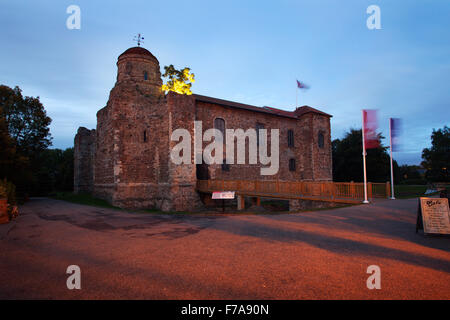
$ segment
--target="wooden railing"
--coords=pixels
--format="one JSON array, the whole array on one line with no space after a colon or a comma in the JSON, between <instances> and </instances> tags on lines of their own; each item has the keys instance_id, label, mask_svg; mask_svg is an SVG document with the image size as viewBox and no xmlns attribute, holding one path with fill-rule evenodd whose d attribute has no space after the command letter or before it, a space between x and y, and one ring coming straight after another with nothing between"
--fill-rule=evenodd
<instances>
[{"instance_id":1,"label":"wooden railing","mask_svg":"<svg viewBox=\"0 0 450 320\"><path fill-rule=\"evenodd\" d=\"M265 196L275 198L285 198L289 199L300 198L315 200L333 201L336 200L352 200L349 202L358 202L364 200L364 184L351 182L320 182L298 181L280 181L258 180L197 180L197 190L201 192L226 191L234 191L240 194L246 195ZM388 198L390 195L390 185L388 181L387 183L368 183L368 198Z\"/></svg>"}]
</instances>

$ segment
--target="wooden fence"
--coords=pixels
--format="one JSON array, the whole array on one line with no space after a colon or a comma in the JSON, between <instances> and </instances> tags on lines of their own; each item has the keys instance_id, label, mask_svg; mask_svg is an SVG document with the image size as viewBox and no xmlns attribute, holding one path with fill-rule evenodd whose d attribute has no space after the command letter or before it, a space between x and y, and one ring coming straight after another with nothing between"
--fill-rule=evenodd
<instances>
[{"instance_id":1,"label":"wooden fence","mask_svg":"<svg viewBox=\"0 0 450 320\"><path fill-rule=\"evenodd\" d=\"M238 194L250 196L256 196L273 198L292 199L302 199L343 202L353 203L362 201L364 198L364 183L342 182L315 182L252 180L197 180L197 190L201 192L228 191L234 191ZM390 183L370 183L369 181L367 190L369 199L376 198L390 198Z\"/></svg>"}]
</instances>

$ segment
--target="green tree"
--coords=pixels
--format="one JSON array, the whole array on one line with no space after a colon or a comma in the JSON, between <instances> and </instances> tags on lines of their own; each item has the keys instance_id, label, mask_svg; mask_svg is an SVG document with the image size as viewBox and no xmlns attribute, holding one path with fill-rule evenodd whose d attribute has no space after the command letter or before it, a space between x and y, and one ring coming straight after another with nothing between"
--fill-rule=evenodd
<instances>
[{"instance_id":1,"label":"green tree","mask_svg":"<svg viewBox=\"0 0 450 320\"><path fill-rule=\"evenodd\" d=\"M423 177L420 172L420 167L415 165L406 165L406 164L399 167L399 176L400 180L398 182L405 184L426 184L426 180Z\"/></svg>"},{"instance_id":2,"label":"green tree","mask_svg":"<svg viewBox=\"0 0 450 320\"><path fill-rule=\"evenodd\" d=\"M450 128L444 125L444 128L437 130L433 129L431 140L432 144L431 148L427 148L423 149L422 154L422 166L427 170L425 175L428 180L435 182L449 182L449 174L448 174L450 163Z\"/></svg>"},{"instance_id":3,"label":"green tree","mask_svg":"<svg viewBox=\"0 0 450 320\"><path fill-rule=\"evenodd\" d=\"M362 137L361 130L350 129L343 139L336 139L332 141L333 178L334 181L346 182L351 181L359 182L363 181ZM375 182L383 182L390 181L390 160L387 151L388 148L383 146L381 142L384 138L380 133L378 137L380 141L380 147L366 150L367 152L366 160L367 176L368 181ZM398 174L398 165L394 160L394 174ZM398 176L393 177L398 181Z\"/></svg>"},{"instance_id":4,"label":"green tree","mask_svg":"<svg viewBox=\"0 0 450 320\"><path fill-rule=\"evenodd\" d=\"M6 177L6 176L14 166L16 158L16 152L15 143L9 134L8 128L2 107L0 105L0 177Z\"/></svg>"},{"instance_id":5,"label":"green tree","mask_svg":"<svg viewBox=\"0 0 450 320\"><path fill-rule=\"evenodd\" d=\"M45 149L51 145L51 137L49 131L49 126L52 120L47 115L44 107L38 97L31 97L27 96L23 97L21 89L17 86L13 89L0 84L0 107L2 107L7 125L9 134L15 141L19 151L28 156Z\"/></svg>"},{"instance_id":6,"label":"green tree","mask_svg":"<svg viewBox=\"0 0 450 320\"><path fill-rule=\"evenodd\" d=\"M73 190L73 148L69 148L64 150L58 149L47 149L42 152L41 153L38 161L40 165L38 170L35 174L39 183L39 189L38 191L40 195L45 195L55 191L69 191Z\"/></svg>"},{"instance_id":7,"label":"green tree","mask_svg":"<svg viewBox=\"0 0 450 320\"><path fill-rule=\"evenodd\" d=\"M163 77L169 78L166 83L162 85L162 90L166 92L171 91L181 94L185 94L190 95L192 94L191 89L192 83L196 82L195 81L195 75L192 73L190 73L190 68L185 67L184 69L180 70L175 69L173 65L163 67L165 70Z\"/></svg>"},{"instance_id":8,"label":"green tree","mask_svg":"<svg viewBox=\"0 0 450 320\"><path fill-rule=\"evenodd\" d=\"M49 126L52 120L47 115L44 107L37 97L33 97L23 96L20 88L16 87L13 89L7 86L0 85L0 108L1 112L0 121L0 136L1 144L5 144L10 147L0 150L0 159L12 159L14 160L6 163L4 169L0 170L1 178L5 177L16 185L18 194L21 195L32 193L36 190L39 190L39 182L35 173L39 170L39 158L41 153L51 145L51 137L49 131Z\"/></svg>"}]
</instances>

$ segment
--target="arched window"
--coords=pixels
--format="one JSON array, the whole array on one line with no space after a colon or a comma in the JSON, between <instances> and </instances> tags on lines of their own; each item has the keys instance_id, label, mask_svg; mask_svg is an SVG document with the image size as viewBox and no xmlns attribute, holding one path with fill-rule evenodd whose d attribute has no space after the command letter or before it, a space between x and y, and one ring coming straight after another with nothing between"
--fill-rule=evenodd
<instances>
[{"instance_id":1,"label":"arched window","mask_svg":"<svg viewBox=\"0 0 450 320\"><path fill-rule=\"evenodd\" d=\"M225 144L225 123L224 119L220 118L216 118L214 121L214 128L220 131L221 131L223 137L223 141Z\"/></svg>"},{"instance_id":2,"label":"arched window","mask_svg":"<svg viewBox=\"0 0 450 320\"><path fill-rule=\"evenodd\" d=\"M323 132L320 131L318 134L318 146L319 148L323 148L324 146L324 136Z\"/></svg>"},{"instance_id":3,"label":"arched window","mask_svg":"<svg viewBox=\"0 0 450 320\"><path fill-rule=\"evenodd\" d=\"M146 70L144 73L144 80L148 80L148 74Z\"/></svg>"}]
</instances>

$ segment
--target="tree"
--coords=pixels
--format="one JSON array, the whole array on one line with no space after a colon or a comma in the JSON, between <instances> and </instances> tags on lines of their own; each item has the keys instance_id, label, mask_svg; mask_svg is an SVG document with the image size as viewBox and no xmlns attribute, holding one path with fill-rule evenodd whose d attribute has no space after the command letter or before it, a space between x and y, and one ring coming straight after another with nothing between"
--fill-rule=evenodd
<instances>
[{"instance_id":1,"label":"tree","mask_svg":"<svg viewBox=\"0 0 450 320\"><path fill-rule=\"evenodd\" d=\"M445 125L443 129L435 130L434 128L431 136L432 144L431 148L427 148L423 149L422 154L422 166L427 170L425 175L428 180L436 182L449 182L449 174L448 174L450 163L450 129Z\"/></svg>"},{"instance_id":2,"label":"tree","mask_svg":"<svg viewBox=\"0 0 450 320\"><path fill-rule=\"evenodd\" d=\"M190 68L185 67L184 69L180 70L175 69L173 65L163 67L165 70L163 77L168 77L167 83L162 85L162 90L166 92L171 91L181 94L185 94L190 95L192 94L191 89L192 83L196 82L195 81L195 75L192 73L190 73Z\"/></svg>"},{"instance_id":3,"label":"tree","mask_svg":"<svg viewBox=\"0 0 450 320\"><path fill-rule=\"evenodd\" d=\"M14 141L9 134L8 129L2 106L0 106L0 177L6 177L7 173L11 170L15 162L16 154L16 150Z\"/></svg>"},{"instance_id":4,"label":"tree","mask_svg":"<svg viewBox=\"0 0 450 320\"><path fill-rule=\"evenodd\" d=\"M41 152L39 159L38 158L39 167L35 174L39 183L39 189L35 192L40 195L46 195L55 191L73 191L73 148L69 148L64 150L58 149L47 149Z\"/></svg>"},{"instance_id":5,"label":"tree","mask_svg":"<svg viewBox=\"0 0 450 320\"><path fill-rule=\"evenodd\" d=\"M419 170L422 169L418 166L414 165L406 165L406 164L399 167L399 176L400 180L398 182L405 184L426 184L426 182Z\"/></svg>"},{"instance_id":6,"label":"tree","mask_svg":"<svg viewBox=\"0 0 450 320\"><path fill-rule=\"evenodd\" d=\"M6 178L14 183L17 187L18 194L22 195L30 193L39 188L39 182L35 174L39 169L39 157L41 152L51 145L51 137L49 131L49 126L51 122L51 118L47 116L45 109L38 97L23 97L21 89L18 86L13 89L7 86L0 85L0 144L7 146L0 150L0 159L9 159L13 161L6 161L2 171L0 168L0 178Z\"/></svg>"},{"instance_id":7,"label":"tree","mask_svg":"<svg viewBox=\"0 0 450 320\"><path fill-rule=\"evenodd\" d=\"M359 182L363 181L362 137L361 130L351 129L342 140L336 139L332 141L333 180L346 182L351 181ZM380 134L377 135L380 141L380 147L366 150L367 152L366 160L367 176L368 181L375 182L383 182L390 181L390 160L387 151L387 147L382 146L381 141L384 137ZM394 173L398 175L398 165L394 160Z\"/></svg>"},{"instance_id":8,"label":"tree","mask_svg":"<svg viewBox=\"0 0 450 320\"><path fill-rule=\"evenodd\" d=\"M0 84L0 106L2 107L7 125L9 134L16 142L18 149L26 155L31 155L45 149L51 145L51 137L49 131L49 126L52 120L47 115L44 107L38 97L23 97L21 89L17 86L13 89Z\"/></svg>"}]
</instances>

